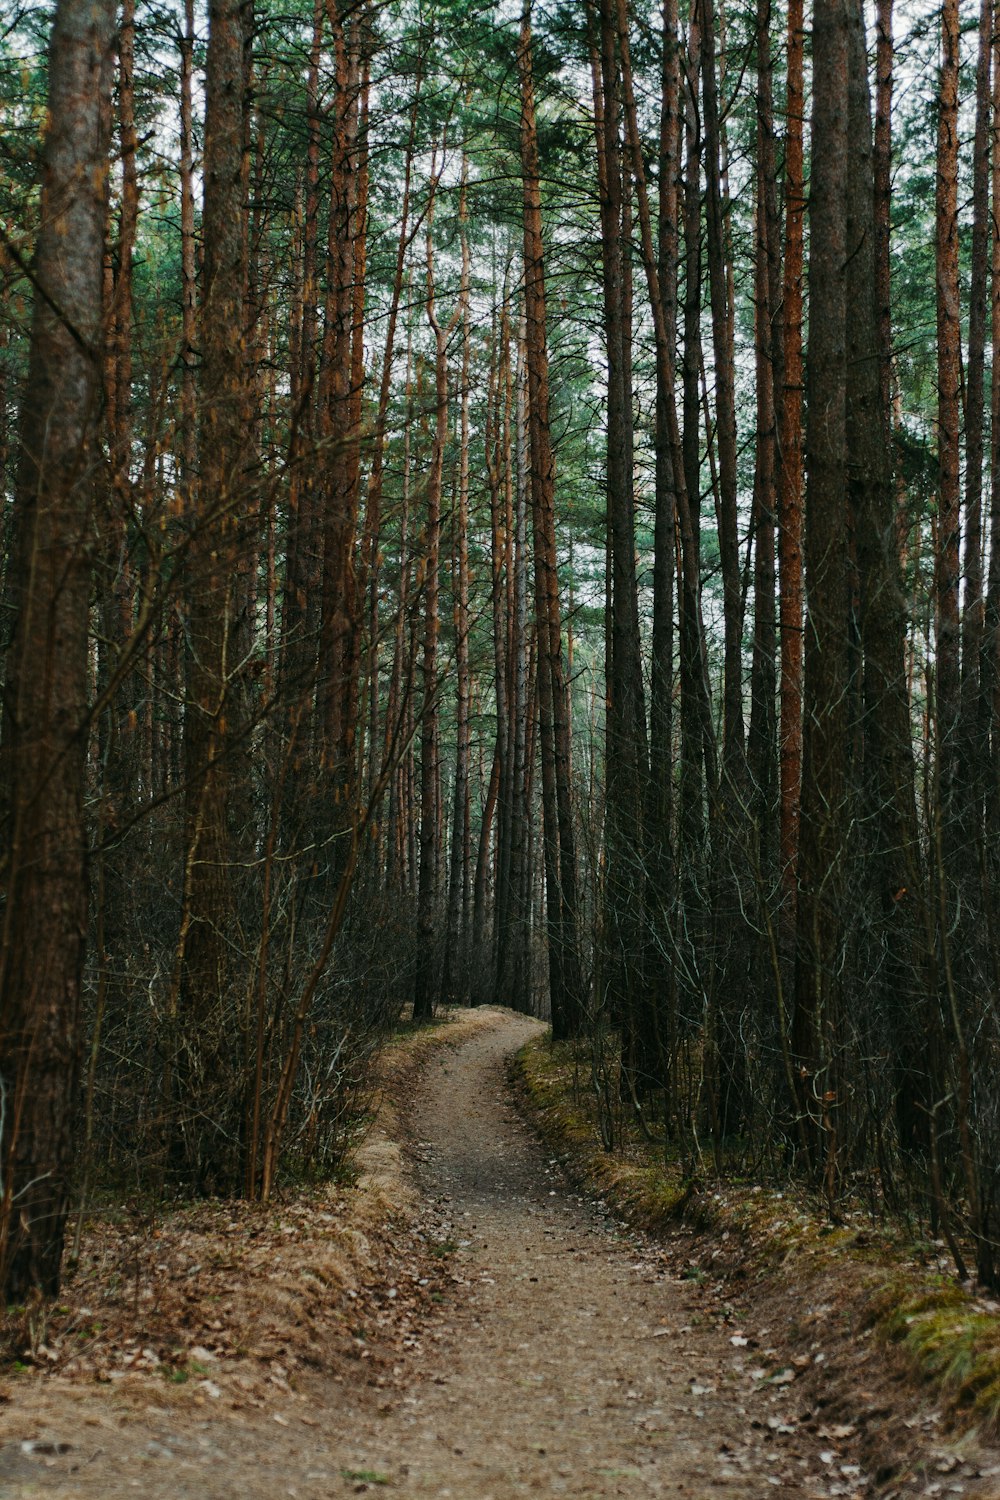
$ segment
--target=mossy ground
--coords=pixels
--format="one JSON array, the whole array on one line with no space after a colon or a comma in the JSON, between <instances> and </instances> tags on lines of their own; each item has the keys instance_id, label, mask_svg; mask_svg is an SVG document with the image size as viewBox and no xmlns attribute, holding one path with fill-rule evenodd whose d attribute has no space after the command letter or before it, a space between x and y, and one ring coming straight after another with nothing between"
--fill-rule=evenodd
<instances>
[{"instance_id":1,"label":"mossy ground","mask_svg":"<svg viewBox=\"0 0 1000 1500\"><path fill-rule=\"evenodd\" d=\"M516 1058L515 1077L550 1152L563 1161L570 1174L630 1223L656 1236L682 1223L724 1245L726 1271L752 1283L763 1298L777 1284L789 1310L788 1325L794 1337L796 1291L806 1294L822 1281L827 1302L832 1284L837 1324L853 1339L871 1334L882 1351L899 1350L910 1373L959 1426L977 1426L983 1436L1000 1437L1000 1306L948 1274L940 1246L914 1238L913 1227L874 1217L868 1210L847 1208L841 1224L831 1224L822 1204L794 1184L767 1185L685 1171L680 1161L647 1139L640 1128L624 1128L615 1152L602 1147L596 1096L588 1081L589 1067L580 1049L540 1038L528 1044Z\"/></svg>"}]
</instances>

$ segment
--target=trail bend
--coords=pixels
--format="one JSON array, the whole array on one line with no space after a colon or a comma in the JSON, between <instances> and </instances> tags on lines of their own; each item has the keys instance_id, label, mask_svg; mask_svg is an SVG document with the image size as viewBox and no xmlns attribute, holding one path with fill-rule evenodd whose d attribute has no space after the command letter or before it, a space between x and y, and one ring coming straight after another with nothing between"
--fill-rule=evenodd
<instances>
[{"instance_id":1,"label":"trail bend","mask_svg":"<svg viewBox=\"0 0 1000 1500\"><path fill-rule=\"evenodd\" d=\"M747 1334L707 1312L703 1293L677 1246L659 1246L617 1226L604 1207L577 1193L519 1116L506 1079L507 1059L540 1027L525 1018L495 1010L458 1043L431 1051L410 1109L410 1154L422 1204L399 1249L400 1259L437 1266L439 1291L424 1326L393 1338L394 1286L381 1288L371 1362L358 1361L345 1376L312 1376L269 1412L182 1409L156 1403L116 1405L113 1391L66 1394L64 1410L41 1404L33 1417L40 1442L29 1452L16 1440L0 1448L0 1495L7 1500L54 1494L66 1500L115 1500L140 1491L150 1500L279 1500L366 1493L462 1500L511 1500L524 1496L614 1497L761 1500L772 1493L815 1500L875 1494L857 1459L852 1430L825 1425L794 1384L764 1378L781 1363L764 1327ZM898 1488L896 1493L997 1494L957 1483L948 1489Z\"/></svg>"}]
</instances>

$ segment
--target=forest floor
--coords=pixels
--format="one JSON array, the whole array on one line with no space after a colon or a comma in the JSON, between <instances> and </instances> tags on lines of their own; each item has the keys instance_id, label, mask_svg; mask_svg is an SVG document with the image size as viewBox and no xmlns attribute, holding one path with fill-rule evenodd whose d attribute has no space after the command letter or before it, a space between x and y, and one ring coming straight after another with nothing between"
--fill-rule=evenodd
<instances>
[{"instance_id":1,"label":"forest floor","mask_svg":"<svg viewBox=\"0 0 1000 1500\"><path fill-rule=\"evenodd\" d=\"M699 1273L720 1248L681 1228L655 1241L617 1222L604 1203L577 1192L522 1118L507 1080L507 1059L540 1028L505 1011L483 1010L466 1014L396 1052L377 1126L361 1152L358 1187L302 1196L253 1215L227 1206L185 1211L170 1222L87 1238L63 1308L33 1334L33 1363L0 1388L0 1496L117 1500L141 1490L150 1500L255 1500L365 1493L503 1500L520 1496L735 1497L1000 1496L1000 1455L946 1430L942 1413L903 1376L895 1356L828 1315L818 1324L795 1283L734 1297L723 1279Z\"/></svg>"}]
</instances>

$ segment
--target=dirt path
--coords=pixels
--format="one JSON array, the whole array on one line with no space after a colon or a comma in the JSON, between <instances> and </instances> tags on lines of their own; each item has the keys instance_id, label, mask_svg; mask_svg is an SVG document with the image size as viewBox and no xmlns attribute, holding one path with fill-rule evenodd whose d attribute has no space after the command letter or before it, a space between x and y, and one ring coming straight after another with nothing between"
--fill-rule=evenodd
<instances>
[{"instance_id":1,"label":"dirt path","mask_svg":"<svg viewBox=\"0 0 1000 1500\"><path fill-rule=\"evenodd\" d=\"M415 1165L425 1205L400 1252L400 1267L439 1268L434 1316L415 1329L393 1323L403 1287L387 1287L374 1317L374 1357L351 1375L277 1386L268 1410L210 1398L200 1405L110 1392L33 1390L0 1415L0 1496L14 1500L35 1495L110 1499L141 1491L151 1500L318 1497L370 1491L471 1500L509 1500L522 1496L685 1496L698 1500L717 1494L759 1500L772 1493L800 1497L861 1496L874 1492L856 1457L853 1423L824 1421L792 1368L782 1369L780 1351L766 1348L767 1332L707 1313L703 1289L686 1276L675 1252L623 1235L600 1208L576 1196L515 1113L504 1080L504 1059L534 1030L532 1023L497 1012L495 1023L431 1057L412 1113ZM999 1495L1000 1478L975 1478L951 1456L905 1494Z\"/></svg>"}]
</instances>

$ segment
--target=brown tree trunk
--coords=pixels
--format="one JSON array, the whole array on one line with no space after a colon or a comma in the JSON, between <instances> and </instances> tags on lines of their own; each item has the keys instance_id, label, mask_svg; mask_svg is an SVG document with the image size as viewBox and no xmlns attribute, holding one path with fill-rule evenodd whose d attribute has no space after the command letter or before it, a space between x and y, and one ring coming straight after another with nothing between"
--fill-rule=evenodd
<instances>
[{"instance_id":1,"label":"brown tree trunk","mask_svg":"<svg viewBox=\"0 0 1000 1500\"><path fill-rule=\"evenodd\" d=\"M179 437L181 483L184 496L189 500L196 470L197 435L196 400L197 314L194 178L193 80L195 33L193 0L185 0L185 26L180 48L181 57L180 94L180 200L182 320Z\"/></svg>"},{"instance_id":2,"label":"brown tree trunk","mask_svg":"<svg viewBox=\"0 0 1000 1500\"><path fill-rule=\"evenodd\" d=\"M647 787L646 840L648 852L646 907L650 928L648 983L666 999L653 1011L659 1079L667 1087L676 1034L676 984L670 927L674 906L673 815L673 715L674 579L678 490L683 490L683 470L674 439L677 428L674 387L677 304L678 224L681 129L678 15L675 0L666 0L663 7L657 239L655 244L635 98L625 0L619 0L617 14L629 159L635 183L641 251L653 317L656 345L655 496L650 744L650 773Z\"/></svg>"},{"instance_id":3,"label":"brown tree trunk","mask_svg":"<svg viewBox=\"0 0 1000 1500\"><path fill-rule=\"evenodd\" d=\"M677 989L671 931L675 907L673 737L674 733L675 565L678 479L672 433L677 424L674 396L679 238L681 118L678 16L677 0L663 0L662 35L657 256L657 289L662 307L663 335L657 334L652 655L650 695L650 770L647 824L650 888L647 898L652 937L648 980L662 998L657 1010L661 1082L668 1091L668 1108L672 1110L675 1102L669 1094L677 1035ZM630 109L629 125L642 231L643 205L642 179L636 165L638 131L632 131Z\"/></svg>"},{"instance_id":4,"label":"brown tree trunk","mask_svg":"<svg viewBox=\"0 0 1000 1500\"><path fill-rule=\"evenodd\" d=\"M399 212L399 233L383 353L377 412L371 442L371 461L366 492L365 518L358 583L359 597L363 598L367 588L367 622L370 766L372 777L376 774L377 763L376 754L379 702L379 545L382 516L382 500L385 470L385 450L392 393L396 334L408 251L420 222L410 228L410 199L418 113L423 73L423 56L419 59L405 153L402 190Z\"/></svg>"},{"instance_id":5,"label":"brown tree trunk","mask_svg":"<svg viewBox=\"0 0 1000 1500\"><path fill-rule=\"evenodd\" d=\"M435 421L429 471L426 484L426 506L424 580L424 624L422 666L423 699L420 732L420 824L416 962L413 1013L414 1020L430 1020L437 999L438 957L436 922L439 900L440 800L439 775L439 731L437 659L440 624L439 616L441 507L444 459L448 433L448 340L453 324L442 324L437 310L433 237L433 201L439 182L436 161L431 170L426 246L426 314L435 342Z\"/></svg>"},{"instance_id":6,"label":"brown tree trunk","mask_svg":"<svg viewBox=\"0 0 1000 1500\"><path fill-rule=\"evenodd\" d=\"M690 937L691 973L697 975L703 945L705 824L704 811L706 780L713 795L716 777L715 732L708 700L709 687L701 604L701 430L700 400L702 271L701 226L701 133L698 97L702 49L700 33L700 6L691 6L688 34L685 101L684 234L684 289L682 331L682 445L685 501L679 496L681 598L679 610L680 664L680 768L678 806L678 853L681 896Z\"/></svg>"},{"instance_id":7,"label":"brown tree trunk","mask_svg":"<svg viewBox=\"0 0 1000 1500\"><path fill-rule=\"evenodd\" d=\"M876 259L881 247L877 231L870 101L862 6L855 0L851 24L849 125L850 143L847 298L851 314L848 324L847 414L850 496L857 524L862 614L864 740L862 788L865 800L866 868L872 877L872 900L865 902L867 921L858 925L872 935L862 960L876 980L877 1015L894 1037L897 1123L904 1149L926 1142L930 1098L926 985L920 957L925 899L918 831L909 703L905 670L906 614L896 537L890 408L885 398L885 326Z\"/></svg>"},{"instance_id":8,"label":"brown tree trunk","mask_svg":"<svg viewBox=\"0 0 1000 1500\"><path fill-rule=\"evenodd\" d=\"M845 293L848 154L848 0L816 0L814 19L813 163L810 202L810 337L808 359L809 388L807 441L810 460L806 515L805 554L809 606L805 655L805 727L800 831L795 1004L792 1043L798 1073L796 1109L809 1140L814 1169L836 1171L837 1135L831 1107L839 1104L836 1065L841 973L839 949L844 929L843 892L845 860L848 725L846 719L849 590L846 551L846 297Z\"/></svg>"},{"instance_id":9,"label":"brown tree trunk","mask_svg":"<svg viewBox=\"0 0 1000 1500\"><path fill-rule=\"evenodd\" d=\"M7 601L16 619L6 673L2 763L5 822L5 904L0 970L0 1078L3 1084L2 1193L0 1200L0 1286L5 1304L25 1302L32 1291L54 1296L58 1290L76 1120L81 980L87 919L86 836L83 805L86 765L91 523L101 377L102 287L114 7L107 1L59 0L48 50L48 106L38 238L33 269L36 291L29 366L22 399L13 554Z\"/></svg>"},{"instance_id":10,"label":"brown tree trunk","mask_svg":"<svg viewBox=\"0 0 1000 1500\"><path fill-rule=\"evenodd\" d=\"M953 824L956 803L957 733L960 702L959 640L961 357L958 193L959 126L958 111L959 53L959 0L944 0L941 21L942 50L938 126L936 197L936 242L939 488L936 575L937 632L936 690L939 793L943 840L953 842L957 831Z\"/></svg>"},{"instance_id":11,"label":"brown tree trunk","mask_svg":"<svg viewBox=\"0 0 1000 1500\"><path fill-rule=\"evenodd\" d=\"M770 922L777 854L775 835L778 806L776 696L775 536L779 474L775 369L780 350L776 337L775 298L779 280L778 225L772 84L769 28L770 0L757 0L757 159L756 163L755 360L757 402L754 513L755 549L753 651L751 675L751 708L748 749L757 874L757 900L762 903L762 923Z\"/></svg>"},{"instance_id":12,"label":"brown tree trunk","mask_svg":"<svg viewBox=\"0 0 1000 1500\"><path fill-rule=\"evenodd\" d=\"M718 457L719 505L718 524L725 625L723 686L723 774L735 779L737 798L743 793L744 763L744 729L742 695L742 650L743 596L738 535L734 322L729 280L730 256L722 175L723 158L716 64L716 24L714 0L699 0L706 199L706 235L715 377L715 438Z\"/></svg>"},{"instance_id":13,"label":"brown tree trunk","mask_svg":"<svg viewBox=\"0 0 1000 1500\"><path fill-rule=\"evenodd\" d=\"M577 877L569 750L569 697L563 667L555 520L555 469L550 434L544 257L534 99L529 1L522 15L518 62L521 90L521 121L520 138L523 203L526 340L531 497L534 535L535 595L538 642L539 725L541 730L549 942L550 982L553 1034L557 1037L575 1034L582 1016L583 994L577 931Z\"/></svg>"},{"instance_id":14,"label":"brown tree trunk","mask_svg":"<svg viewBox=\"0 0 1000 1500\"><path fill-rule=\"evenodd\" d=\"M1000 379L991 382L990 528L990 560L986 601L981 681L982 703L981 714L989 734L986 798L986 829L988 846L995 852L1000 846ZM993 209L991 255L990 333L993 370L1000 370L1000 225L996 222L1000 208L1000 151L994 142L992 155L991 182ZM1000 37L999 33L994 39L992 92L993 119L1000 120ZM995 890L998 873L995 853L990 865L991 882Z\"/></svg>"},{"instance_id":15,"label":"brown tree trunk","mask_svg":"<svg viewBox=\"0 0 1000 1500\"><path fill-rule=\"evenodd\" d=\"M232 1002L238 916L235 873L238 848L247 836L240 648L247 635L246 554L252 543L244 496L247 407L245 340L246 255L244 157L244 9L239 0L212 0L207 57L203 229L204 254L199 399L199 471L187 576L188 656L184 742L186 850L185 913L180 950L182 967L180 1034L180 1146L185 1176L200 1190L216 1191L238 1182L229 1094L238 1083L230 1066L229 1006Z\"/></svg>"},{"instance_id":16,"label":"brown tree trunk","mask_svg":"<svg viewBox=\"0 0 1000 1500\"><path fill-rule=\"evenodd\" d=\"M991 141L991 65L994 0L981 0L976 85L976 112L973 157L972 229L969 298L968 351L965 366L965 409L966 467L961 640L961 698L958 754L962 787L961 822L964 842L978 841L982 827L985 759L980 708L980 672L984 625L983 483L985 412L984 380L989 260L989 201Z\"/></svg>"},{"instance_id":17,"label":"brown tree trunk","mask_svg":"<svg viewBox=\"0 0 1000 1500\"><path fill-rule=\"evenodd\" d=\"M799 807L802 761L803 634L803 468L802 423L804 369L802 347L805 188L804 183L804 35L803 0L789 0L787 30L787 130L785 148L786 226L782 300L783 380L780 415L779 581L780 675L780 730L779 737L780 803L779 859L783 885L783 948L795 929L796 879L799 831Z\"/></svg>"},{"instance_id":18,"label":"brown tree trunk","mask_svg":"<svg viewBox=\"0 0 1000 1500\"><path fill-rule=\"evenodd\" d=\"M623 216L626 210L621 145L622 89L619 58L628 48L627 16L614 0L601 0L599 11L599 68L594 69L595 124L601 206L604 323L608 365L607 400L607 506L611 569L611 650L607 668L606 851L604 930L607 950L605 982L614 1017L623 1030L623 1061L633 1088L648 1089L656 1079L655 1028L644 978L645 861L643 815L647 792L648 764L636 573L632 446L629 289L623 245Z\"/></svg>"},{"instance_id":19,"label":"brown tree trunk","mask_svg":"<svg viewBox=\"0 0 1000 1500\"><path fill-rule=\"evenodd\" d=\"M525 1012L529 1009L527 873L527 824L529 815L526 796L529 693L527 487L527 397L522 338L518 340L517 368L512 370L509 308L506 299L501 319L501 340L497 411L496 460L498 524L503 539L496 535L494 615L498 632L496 665L498 716L505 707L504 766L501 784L501 816L498 837L498 897L494 939L497 1002ZM498 598L501 567L505 586Z\"/></svg>"},{"instance_id":20,"label":"brown tree trunk","mask_svg":"<svg viewBox=\"0 0 1000 1500\"><path fill-rule=\"evenodd\" d=\"M408 793L413 758L412 739L413 711L412 697L415 672L415 616L411 623L410 584L411 580L410 531L411 495L411 432L414 418L413 383L412 325L407 321L404 389L405 409L402 466L402 486L398 560L399 580L393 636L393 658L389 683L385 730L382 755L384 768L393 734L399 734L404 747L400 763L391 781L388 815L388 853L386 877L389 891L397 895L411 890L412 865L409 858L412 800Z\"/></svg>"},{"instance_id":21,"label":"brown tree trunk","mask_svg":"<svg viewBox=\"0 0 1000 1500\"><path fill-rule=\"evenodd\" d=\"M445 997L453 1002L464 1002L468 995L466 908L465 896L470 866L469 830L470 816L469 778L471 751L469 631L469 551L468 546L470 463L471 295L471 258L467 220L468 161L463 159L459 212L461 244L460 319L462 334L461 381L460 385L459 468L455 530L454 605L456 688L456 749L446 951L444 977Z\"/></svg>"},{"instance_id":22,"label":"brown tree trunk","mask_svg":"<svg viewBox=\"0 0 1000 1500\"><path fill-rule=\"evenodd\" d=\"M487 968L485 951L477 939L476 950L479 973L490 975L477 986L477 994L484 997L491 993L503 1004L501 972L507 951L499 946L500 935L510 929L511 750L510 697L508 678L512 610L510 606L513 551L513 521L509 482L510 337L507 286L500 309L493 319L484 437L484 461L489 491L490 517L491 609L493 633L493 674L496 715L494 762L498 775L494 875L492 962ZM477 897L477 922L485 936L486 914Z\"/></svg>"},{"instance_id":23,"label":"brown tree trunk","mask_svg":"<svg viewBox=\"0 0 1000 1500\"><path fill-rule=\"evenodd\" d=\"M346 853L356 798L356 656L357 594L354 559L359 504L360 440L358 421L360 327L355 338L357 277L364 272L365 240L358 165L361 74L356 21L341 13L340 0L326 0L335 56L334 136L327 252L327 288L320 402L320 434L323 447L324 490L322 520L323 573L320 638L320 673L317 698L323 779L321 817L333 839L330 860L334 889L338 882L341 851Z\"/></svg>"},{"instance_id":24,"label":"brown tree trunk","mask_svg":"<svg viewBox=\"0 0 1000 1500\"><path fill-rule=\"evenodd\" d=\"M892 334L891 311L890 244L892 160L892 110L894 66L893 14L894 0L876 0L876 85L873 160L875 238L874 259L882 408L891 410Z\"/></svg>"},{"instance_id":25,"label":"brown tree trunk","mask_svg":"<svg viewBox=\"0 0 1000 1500\"><path fill-rule=\"evenodd\" d=\"M280 684L286 718L286 739L294 733L299 747L298 760L307 758L310 733L300 725L314 688L317 663L316 646L312 628L321 581L317 508L318 490L314 445L316 393L318 296L317 281L321 116L319 72L324 28L323 0L314 0L313 25L306 82L307 130L301 260L301 309L297 368L290 373L294 403L290 452L285 574L282 603ZM303 778L294 774L289 777L287 821L289 834L296 823L295 803L299 800Z\"/></svg>"}]
</instances>

